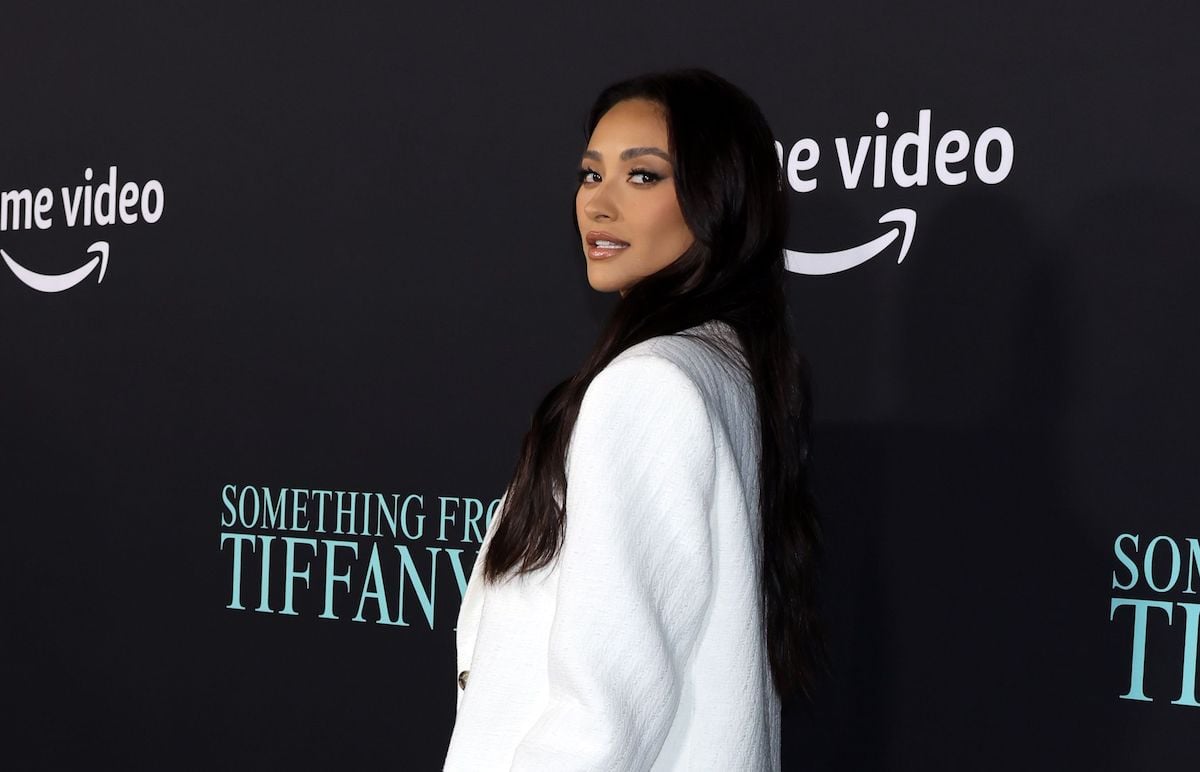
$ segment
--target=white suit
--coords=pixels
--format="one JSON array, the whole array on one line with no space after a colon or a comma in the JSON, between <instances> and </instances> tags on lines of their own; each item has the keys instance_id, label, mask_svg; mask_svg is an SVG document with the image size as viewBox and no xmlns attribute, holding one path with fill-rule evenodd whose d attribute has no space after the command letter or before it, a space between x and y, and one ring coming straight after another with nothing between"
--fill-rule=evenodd
<instances>
[{"instance_id":1,"label":"white suit","mask_svg":"<svg viewBox=\"0 0 1200 772\"><path fill-rule=\"evenodd\" d=\"M698 340L663 335L628 348L598 374L585 393L567 455L567 514L563 547L554 563L536 572L485 585L480 571L497 518L485 536L461 606L457 628L458 672L467 671L444 769L456 772L508 771L775 770L779 768L779 700L772 684L765 645L759 587L758 422L750 379ZM711 332L737 342L731 327L711 321L690 332Z\"/></svg>"}]
</instances>

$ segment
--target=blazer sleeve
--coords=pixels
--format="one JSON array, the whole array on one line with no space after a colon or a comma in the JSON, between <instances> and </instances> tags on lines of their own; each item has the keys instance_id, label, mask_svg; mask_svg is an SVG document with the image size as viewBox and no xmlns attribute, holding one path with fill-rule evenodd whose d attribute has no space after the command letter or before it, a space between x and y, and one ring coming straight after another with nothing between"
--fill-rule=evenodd
<instances>
[{"instance_id":1,"label":"blazer sleeve","mask_svg":"<svg viewBox=\"0 0 1200 772\"><path fill-rule=\"evenodd\" d=\"M715 445L712 424L702 395L687 375L669 360L648 354L616 360L595 377L585 393L567 451L566 526L559 559L559 581L548 649L549 704L515 749L513 771L648 770L661 749L679 707L683 674L699 636L711 596L713 563L710 515L715 483Z\"/></svg>"}]
</instances>

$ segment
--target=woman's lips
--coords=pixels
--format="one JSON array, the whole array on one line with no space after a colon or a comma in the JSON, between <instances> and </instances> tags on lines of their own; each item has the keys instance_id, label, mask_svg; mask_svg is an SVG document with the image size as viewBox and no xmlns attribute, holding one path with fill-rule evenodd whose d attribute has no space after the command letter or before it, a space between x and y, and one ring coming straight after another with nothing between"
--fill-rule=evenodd
<instances>
[{"instance_id":1,"label":"woman's lips","mask_svg":"<svg viewBox=\"0 0 1200 772\"><path fill-rule=\"evenodd\" d=\"M592 259L606 259L618 254L629 247L628 243L614 237L610 234L603 232L591 231L585 236L588 246L586 252L587 256Z\"/></svg>"}]
</instances>

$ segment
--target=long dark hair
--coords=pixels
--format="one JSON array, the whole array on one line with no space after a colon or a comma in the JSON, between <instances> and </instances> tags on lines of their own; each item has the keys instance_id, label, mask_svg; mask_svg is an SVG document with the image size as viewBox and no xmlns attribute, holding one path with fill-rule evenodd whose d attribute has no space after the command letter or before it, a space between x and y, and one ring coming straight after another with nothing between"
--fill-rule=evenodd
<instances>
[{"instance_id":1,"label":"long dark hair","mask_svg":"<svg viewBox=\"0 0 1200 772\"><path fill-rule=\"evenodd\" d=\"M484 576L490 581L547 566L560 549L565 525L565 452L585 391L595 375L626 348L655 336L675 334L710 320L722 320L736 331L755 391L761 440L759 505L762 519L761 595L765 616L765 632L774 684L781 698L799 691L811 695L815 666L825 660L815 594L821 543L818 513L809 488L811 399L807 364L791 344L784 286L783 248L789 214L771 130L759 107L737 87L707 70L690 69L643 75L616 83L602 90L586 118L585 147L601 117L619 101L636 98L651 100L664 108L672 152L677 199L695 242L673 263L630 286L615 307L592 351L576 373L554 387L537 407L485 557Z\"/></svg>"}]
</instances>

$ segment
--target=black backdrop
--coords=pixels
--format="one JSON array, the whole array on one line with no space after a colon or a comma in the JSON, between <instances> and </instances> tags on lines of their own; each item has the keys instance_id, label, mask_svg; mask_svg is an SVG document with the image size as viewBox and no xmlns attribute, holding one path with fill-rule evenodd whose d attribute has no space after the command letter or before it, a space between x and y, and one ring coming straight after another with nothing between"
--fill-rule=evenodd
<instances>
[{"instance_id":1,"label":"black backdrop","mask_svg":"<svg viewBox=\"0 0 1200 772\"><path fill-rule=\"evenodd\" d=\"M1193 705L1199 578L1196 304L1197 14L1190 4L890 4L624 3L487 8L366 3L157 4L6 7L0 30L3 106L0 350L4 356L0 442L5 526L0 641L5 766L24 768L439 768L454 716L453 621L486 509L505 484L533 405L581 361L613 299L588 289L570 217L584 109L603 84L647 69L705 65L744 87L764 108L785 154L804 138L819 148L814 190L793 193L791 249L816 254L855 247L897 229L879 255L846 272L788 277L797 335L815 370L817 484L828 527L827 602L835 668L812 707L785 706L784 769L1189 769L1200 706ZM930 110L928 184L905 187L868 152L857 186L845 181L836 148L917 131L920 110ZM149 215L105 225L68 219L77 186L103 220L127 186ZM945 184L935 171L937 141L955 129L971 143L962 184ZM898 207L915 212L910 248L898 264L903 226L877 221ZM48 278L91 266L86 277L60 292L44 292ZM48 228L22 220L44 187Z\"/></svg>"}]
</instances>

